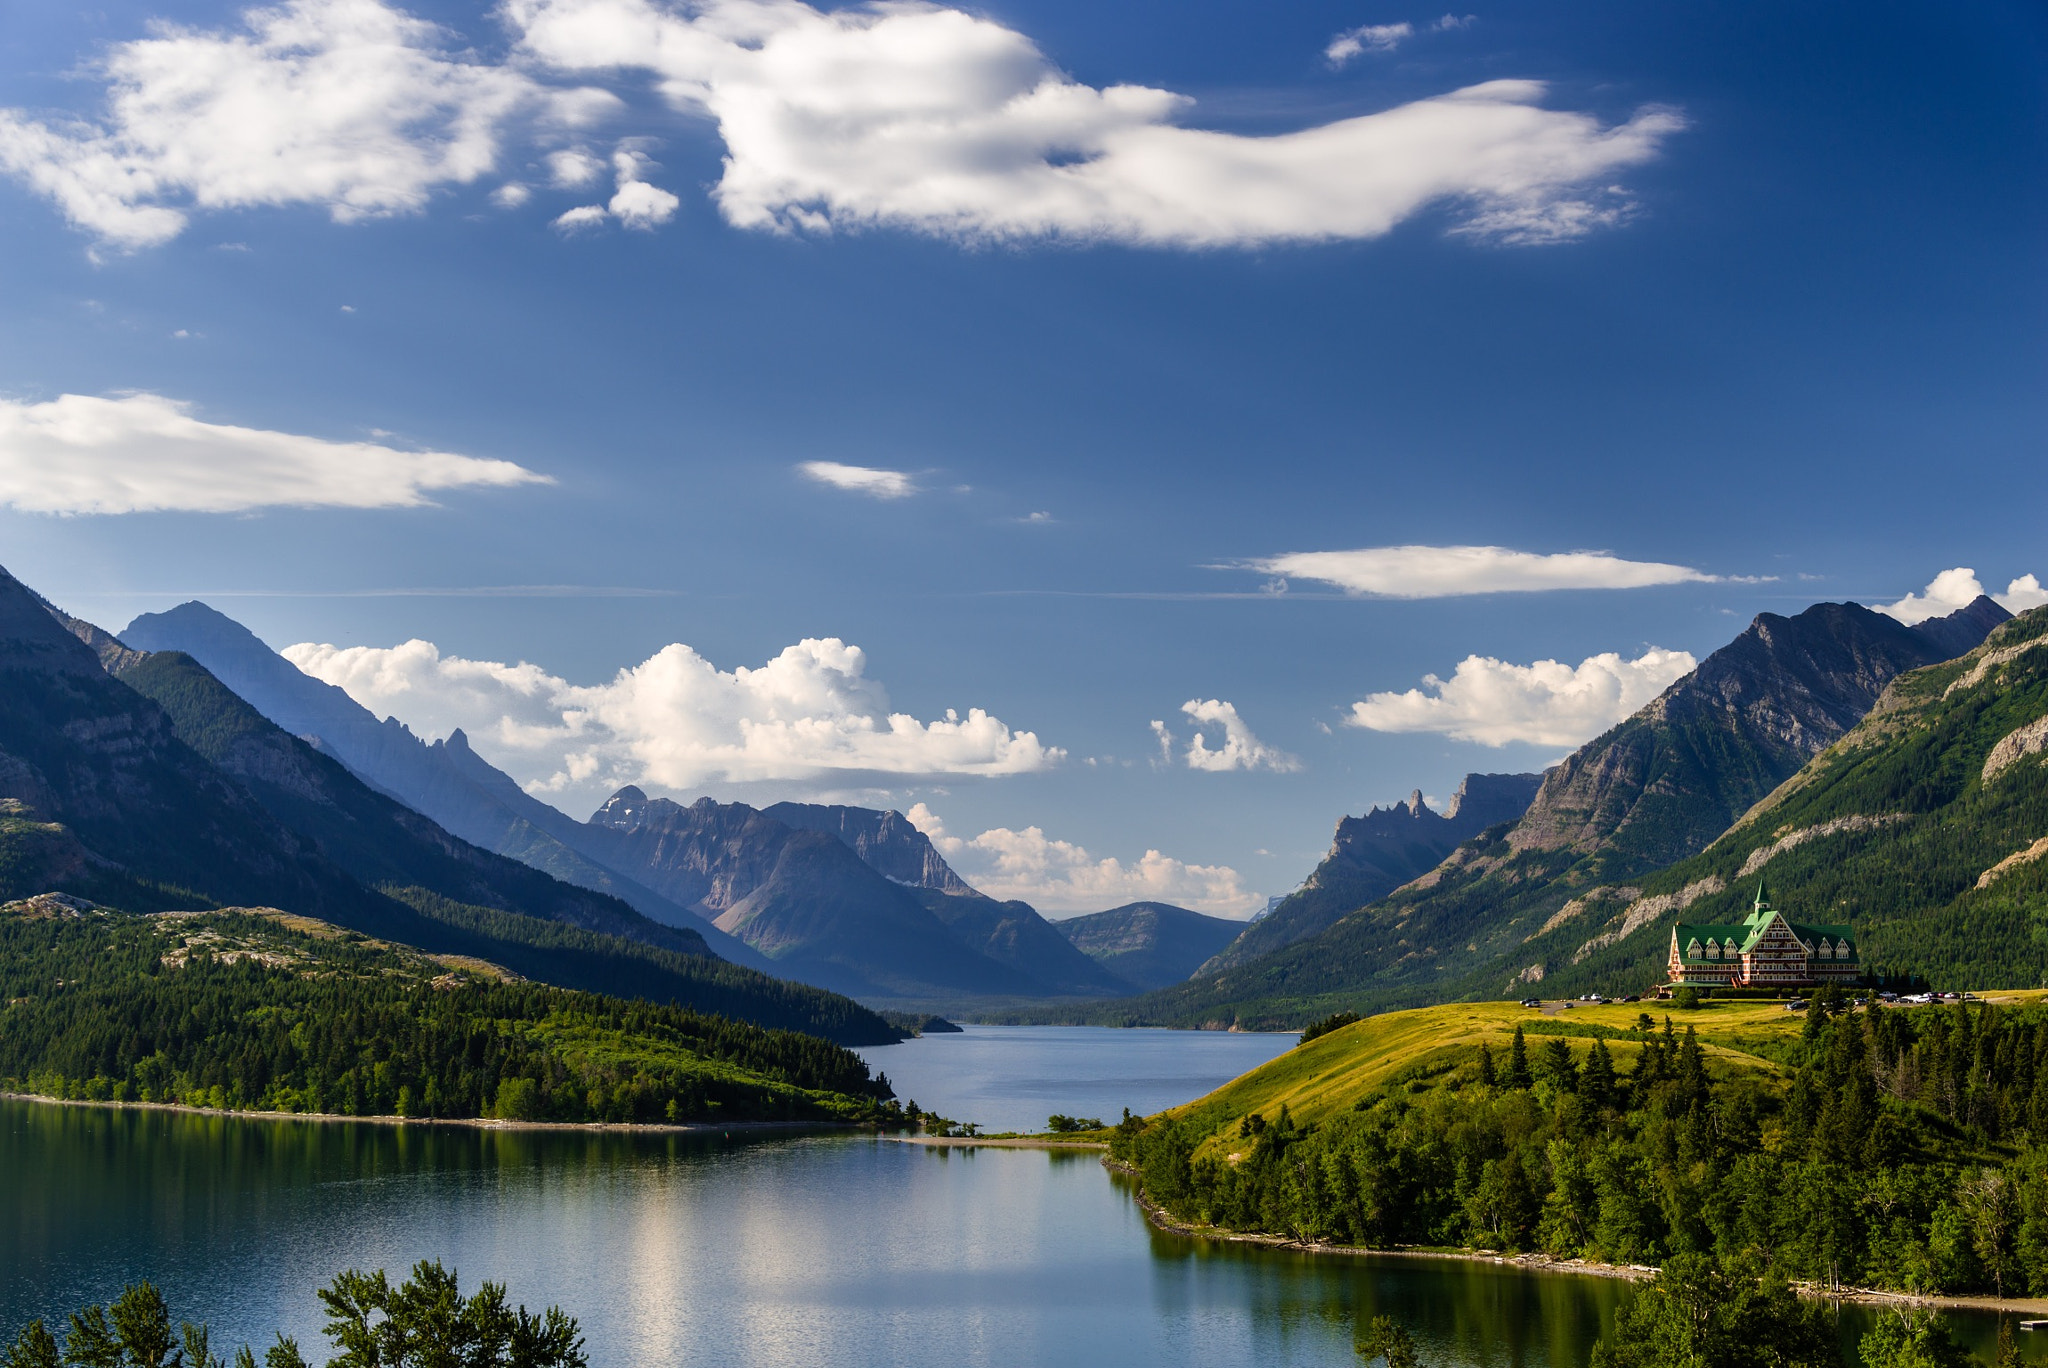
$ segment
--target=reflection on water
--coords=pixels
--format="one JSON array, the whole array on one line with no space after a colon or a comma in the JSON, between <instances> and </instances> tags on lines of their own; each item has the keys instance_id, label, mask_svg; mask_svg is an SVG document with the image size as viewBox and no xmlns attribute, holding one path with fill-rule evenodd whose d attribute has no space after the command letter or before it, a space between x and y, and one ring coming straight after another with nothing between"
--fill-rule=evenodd
<instances>
[{"instance_id":1,"label":"reflection on water","mask_svg":"<svg viewBox=\"0 0 2048 1368\"><path fill-rule=\"evenodd\" d=\"M1151 1230L1119 1182L1087 1154L926 1148L844 1133L758 1140L263 1121L0 1102L0 1328L64 1312L145 1275L163 1283L177 1313L207 1317L230 1343L266 1341L274 1328L319 1345L313 1290L346 1265L397 1270L436 1256L477 1278L502 1278L529 1307L556 1301L582 1320L596 1365L1030 1365L1034 1364L1327 1365L1347 1363L1357 1317L1393 1313L1410 1326L1432 1365L1551 1368L1580 1364L1625 1285L1453 1261L1324 1257L1178 1238ZM1992 1330L1987 1317L1976 1323L1985 1353Z\"/></svg>"},{"instance_id":2,"label":"reflection on water","mask_svg":"<svg viewBox=\"0 0 2048 1368\"><path fill-rule=\"evenodd\" d=\"M1297 1033L1245 1033L1077 1027L968 1026L960 1033L936 1034L858 1051L872 1069L888 1074L898 1096L953 1119L978 1124L984 1132L1041 1131L1052 1113L1116 1120L1124 1107L1144 1116L1194 1099L1288 1051L1298 1041Z\"/></svg>"}]
</instances>

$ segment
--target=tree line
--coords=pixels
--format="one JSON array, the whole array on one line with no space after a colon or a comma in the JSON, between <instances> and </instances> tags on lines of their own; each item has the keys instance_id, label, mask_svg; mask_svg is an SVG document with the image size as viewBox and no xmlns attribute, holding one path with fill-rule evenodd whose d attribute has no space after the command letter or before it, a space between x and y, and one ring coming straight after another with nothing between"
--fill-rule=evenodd
<instances>
[{"instance_id":1,"label":"tree line","mask_svg":"<svg viewBox=\"0 0 2048 1368\"><path fill-rule=\"evenodd\" d=\"M897 1119L886 1077L873 1078L857 1054L813 1036L752 1026L678 1007L464 974L427 974L440 966L353 939L315 941L248 914L216 913L181 923L190 953L177 963L161 926L151 919L101 915L49 918L0 917L0 1083L41 1095L289 1112L574 1122Z\"/></svg>"},{"instance_id":2,"label":"tree line","mask_svg":"<svg viewBox=\"0 0 2048 1368\"><path fill-rule=\"evenodd\" d=\"M1288 1114L1241 1116L1220 1153L1196 1150L1228 1119L1211 1111L1149 1121L1128 1116L1113 1132L1112 1156L1138 1171L1146 1197L1180 1219L1301 1240L1373 1247L1467 1247L1654 1265L1684 1254L1755 1264L1779 1277L1922 1292L2048 1293L2048 1011L1957 1007L1830 1014L1820 1006L1803 1034L1780 1045L1790 1081L1756 1068L1711 1068L1693 1027L1639 1030L1632 1068L1620 1070L1606 1040L1550 1036L1535 1048L1519 1029L1508 1049L1446 1051L1341 1115L1307 1125Z\"/></svg>"}]
</instances>

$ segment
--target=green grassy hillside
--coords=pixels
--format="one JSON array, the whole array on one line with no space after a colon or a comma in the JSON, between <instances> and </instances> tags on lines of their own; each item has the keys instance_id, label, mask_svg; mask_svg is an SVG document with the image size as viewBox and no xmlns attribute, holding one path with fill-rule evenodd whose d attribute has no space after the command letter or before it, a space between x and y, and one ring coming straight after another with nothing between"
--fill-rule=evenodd
<instances>
[{"instance_id":1,"label":"green grassy hillside","mask_svg":"<svg viewBox=\"0 0 2048 1368\"><path fill-rule=\"evenodd\" d=\"M1642 1264L1690 1253L1769 1262L1784 1276L1927 1291L2048 1292L2048 1090L2048 994L2031 991L1985 1005L1792 1016L1774 1004L1715 1003L1650 1021L1637 1005L1579 1008L1548 1015L1503 1004L1462 1004L1386 1014L1331 1031L1187 1106L1148 1119L1127 1117L1112 1133L1112 1155L1138 1172L1147 1198L1186 1222L1310 1242L1524 1251Z\"/></svg>"}]
</instances>

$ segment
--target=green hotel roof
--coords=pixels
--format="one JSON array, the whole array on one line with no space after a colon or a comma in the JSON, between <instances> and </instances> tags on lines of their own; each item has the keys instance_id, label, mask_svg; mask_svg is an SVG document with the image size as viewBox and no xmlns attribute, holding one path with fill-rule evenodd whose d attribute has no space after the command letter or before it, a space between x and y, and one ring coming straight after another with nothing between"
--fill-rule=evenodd
<instances>
[{"instance_id":1,"label":"green hotel roof","mask_svg":"<svg viewBox=\"0 0 2048 1368\"><path fill-rule=\"evenodd\" d=\"M1784 920L1795 935L1808 942L1826 939L1849 943L1853 954L1856 938L1853 929L1849 924L1824 924L1795 922L1781 912L1768 906L1766 887L1760 882L1751 914L1739 924L1698 924L1680 923L1674 929L1674 935L1681 949L1692 940L1720 942L1738 941L1740 953L1748 953L1774 917Z\"/></svg>"}]
</instances>

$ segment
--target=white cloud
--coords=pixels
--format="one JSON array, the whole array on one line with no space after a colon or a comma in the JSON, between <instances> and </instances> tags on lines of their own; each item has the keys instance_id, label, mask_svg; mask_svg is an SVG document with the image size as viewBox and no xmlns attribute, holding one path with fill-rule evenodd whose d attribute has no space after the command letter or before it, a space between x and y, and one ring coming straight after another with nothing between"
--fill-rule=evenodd
<instances>
[{"instance_id":1,"label":"white cloud","mask_svg":"<svg viewBox=\"0 0 2048 1368\"><path fill-rule=\"evenodd\" d=\"M582 146L554 151L546 159L549 170L551 184L558 189L580 189L594 184L604 175L605 162Z\"/></svg>"},{"instance_id":2,"label":"white cloud","mask_svg":"<svg viewBox=\"0 0 2048 1368\"><path fill-rule=\"evenodd\" d=\"M562 213L551 221L551 226L566 234L603 225L608 213L603 206L587 205L573 208Z\"/></svg>"},{"instance_id":3,"label":"white cloud","mask_svg":"<svg viewBox=\"0 0 2048 1368\"><path fill-rule=\"evenodd\" d=\"M916 486L907 472L850 465L832 461L814 460L800 463L797 469L807 478L839 489L864 494L878 499L891 500L906 497L916 492Z\"/></svg>"},{"instance_id":4,"label":"white cloud","mask_svg":"<svg viewBox=\"0 0 2048 1368\"><path fill-rule=\"evenodd\" d=\"M509 462L431 451L408 451L372 442L339 442L295 434L206 422L193 416L189 404L142 392L112 399L68 394L40 404L0 400L0 502L28 513L115 514L151 511L229 512L272 506L377 508L426 505L430 490L551 482L547 478Z\"/></svg>"},{"instance_id":5,"label":"white cloud","mask_svg":"<svg viewBox=\"0 0 2048 1368\"><path fill-rule=\"evenodd\" d=\"M1496 746L1517 742L1556 746L1578 746L1636 712L1697 665L1690 653L1651 648L1632 661L1610 652L1588 658L1575 667L1550 659L1524 666L1474 654L1460 662L1450 680L1426 675L1423 688L1373 694L1352 706L1346 725L1384 732L1426 732Z\"/></svg>"},{"instance_id":6,"label":"white cloud","mask_svg":"<svg viewBox=\"0 0 2048 1368\"><path fill-rule=\"evenodd\" d=\"M375 0L290 0L279 7L246 10L239 29L215 31L160 25L152 37L116 44L97 69L108 85L104 121L46 124L16 111L0 111L0 166L55 202L72 222L114 245L131 248L163 242L182 230L187 210L315 204L342 222L420 209L436 187L471 182L491 172L498 159L501 125L521 110L542 118L561 105L522 71L447 55L438 27Z\"/></svg>"},{"instance_id":7,"label":"white cloud","mask_svg":"<svg viewBox=\"0 0 2048 1368\"><path fill-rule=\"evenodd\" d=\"M1277 136L1253 137L1178 126L1190 101L1169 91L1126 85L1096 88L1066 79L1030 39L989 19L934 5L891 4L823 12L792 0L728 0L679 13L647 0L510 0L506 12L532 58L564 72L653 71L671 104L713 117L726 144L725 171L713 194L729 220L741 226L812 230L881 223L961 239L1073 238L1191 247L1375 237L1431 204L1458 203L1471 215L1517 214L1525 224L1566 205L1614 205L1613 176L1653 158L1683 120L1669 109L1647 108L1612 128L1587 115L1541 108L1542 83L1498 80L1376 113ZM1595 222L1592 214L1547 214L1557 235L1572 235Z\"/></svg>"},{"instance_id":8,"label":"white cloud","mask_svg":"<svg viewBox=\"0 0 2048 1368\"><path fill-rule=\"evenodd\" d=\"M655 227L668 222L678 210L681 200L673 193L647 182L641 173L650 163L642 154L629 150L621 150L613 156L618 188L607 208L628 228L651 231Z\"/></svg>"},{"instance_id":9,"label":"white cloud","mask_svg":"<svg viewBox=\"0 0 2048 1368\"><path fill-rule=\"evenodd\" d=\"M1391 24L1360 26L1338 34L1325 49L1325 58L1331 65L1340 67L1363 53L1386 53L1394 51L1400 43L1413 35L1413 26L1405 21Z\"/></svg>"},{"instance_id":10,"label":"white cloud","mask_svg":"<svg viewBox=\"0 0 2048 1368\"><path fill-rule=\"evenodd\" d=\"M1492 593L1579 589L1622 589L1692 582L1713 582L1719 578L1681 565L1619 559L1608 552L1528 553L1495 546L1432 546L1406 545L1339 551L1291 553L1249 562L1249 567L1261 572L1328 583L1354 594L1393 598L1418 599Z\"/></svg>"},{"instance_id":11,"label":"white cloud","mask_svg":"<svg viewBox=\"0 0 2048 1368\"><path fill-rule=\"evenodd\" d=\"M1908 625L1956 611L1987 592L1971 567L1956 567L1940 572L1919 594L1909 593L1897 602L1877 607L1877 611L1887 614ZM2011 579L2004 593L1991 596L2003 607L2016 614L2048 603L2048 593L2034 574Z\"/></svg>"},{"instance_id":12,"label":"white cloud","mask_svg":"<svg viewBox=\"0 0 2048 1368\"><path fill-rule=\"evenodd\" d=\"M1995 596L1996 600L2009 611L2016 614L2048 605L2048 587L2044 587L2037 576L2030 574L2010 580L2005 594Z\"/></svg>"},{"instance_id":13,"label":"white cloud","mask_svg":"<svg viewBox=\"0 0 2048 1368\"><path fill-rule=\"evenodd\" d=\"M1460 30L1471 27L1477 20L1477 16L1469 14L1461 16L1447 13L1429 25L1431 31L1443 32Z\"/></svg>"},{"instance_id":14,"label":"white cloud","mask_svg":"<svg viewBox=\"0 0 2048 1368\"><path fill-rule=\"evenodd\" d=\"M454 52L454 36L380 0L290 0L246 13L234 30L171 28L115 46L97 69L108 89L100 121L48 121L0 110L0 170L25 181L102 240L131 249L175 237L191 210L316 203L342 221L420 209L435 190L490 175L514 136L547 145L566 130L629 117L626 102L583 78L622 83L649 72L673 107L713 119L725 144L724 172L712 193L729 221L745 227L816 231L884 224L966 241L1059 238L1201 248L1377 237L1433 204L1451 206L1466 234L1519 243L1574 237L1624 218L1630 203L1614 177L1655 157L1683 118L1652 106L1611 127L1588 114L1545 108L1542 82L1504 79L1285 134L1250 136L1181 126L1189 98L1133 84L1096 88L1067 79L1028 37L988 18L932 4L886 3L823 12L797 0L710 0L684 8L647 0L510 0L498 13L518 44L513 61L495 64ZM621 183L612 212L630 227L666 221L670 192ZM550 155L551 175L565 188L594 182L593 154L575 147ZM1360 29L1360 51L1410 26Z\"/></svg>"},{"instance_id":15,"label":"white cloud","mask_svg":"<svg viewBox=\"0 0 2048 1368\"><path fill-rule=\"evenodd\" d=\"M1188 700L1180 710L1196 724L1197 729L1190 742L1185 755L1186 764L1192 769L1213 772L1241 770L1298 771L1301 767L1300 761L1290 754L1261 742L1241 718L1234 705L1225 700ZM1222 745L1212 750L1200 727L1219 726L1223 732ZM1162 722L1152 724L1164 747L1170 748L1171 740Z\"/></svg>"},{"instance_id":16,"label":"white cloud","mask_svg":"<svg viewBox=\"0 0 2048 1368\"><path fill-rule=\"evenodd\" d=\"M503 209L514 209L524 205L531 197L531 189L521 182L508 182L491 193L490 200L493 205Z\"/></svg>"},{"instance_id":17,"label":"white cloud","mask_svg":"<svg viewBox=\"0 0 2048 1368\"><path fill-rule=\"evenodd\" d=\"M1037 825L1022 829L992 828L969 840L952 836L926 804L918 803L906 815L974 887L995 898L1025 900L1043 912L1093 912L1137 901L1162 901L1221 916L1246 917L1264 902L1262 895L1246 888L1239 872L1228 866L1190 864L1150 849L1129 864L1113 857L1097 858L1078 845L1048 838Z\"/></svg>"},{"instance_id":18,"label":"white cloud","mask_svg":"<svg viewBox=\"0 0 2048 1368\"><path fill-rule=\"evenodd\" d=\"M883 685L867 676L863 651L830 637L803 640L759 667L721 671L686 645L673 644L603 684L580 687L529 663L507 664L446 655L420 639L385 649L300 643L281 652L307 674L338 686L379 715L396 715L425 736L439 736L461 726L490 758L527 786L542 791L613 789L628 782L681 791L712 782L856 780L864 775L930 778L1009 775L1047 769L1065 755L979 709L926 721L891 710Z\"/></svg>"}]
</instances>

